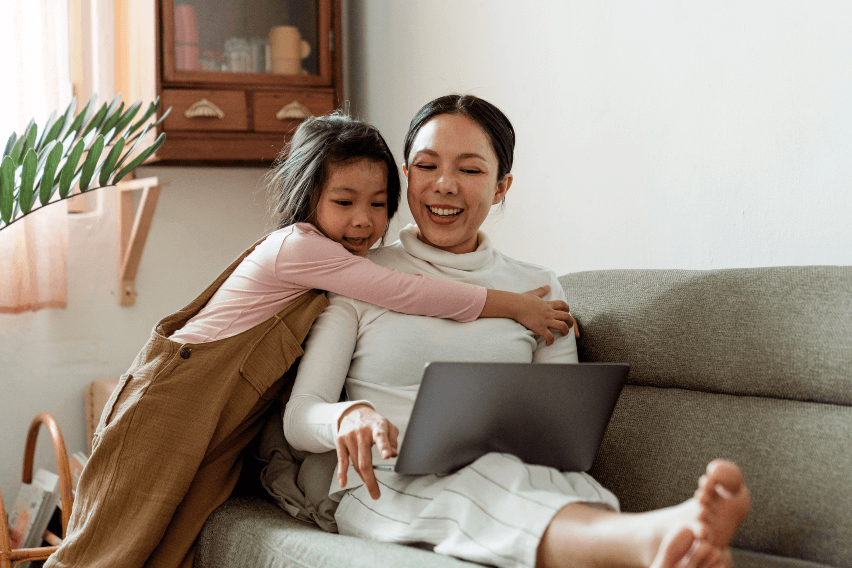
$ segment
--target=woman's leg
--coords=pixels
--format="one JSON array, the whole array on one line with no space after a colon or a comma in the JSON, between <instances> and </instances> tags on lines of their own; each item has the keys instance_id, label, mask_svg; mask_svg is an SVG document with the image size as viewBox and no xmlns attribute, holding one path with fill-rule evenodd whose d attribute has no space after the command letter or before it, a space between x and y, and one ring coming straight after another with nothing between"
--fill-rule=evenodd
<instances>
[{"instance_id":1,"label":"woman's leg","mask_svg":"<svg viewBox=\"0 0 852 568\"><path fill-rule=\"evenodd\" d=\"M661 568L679 566L682 559L691 553L686 566L707 567L731 565L727 548L734 533L750 511L751 500L740 470L734 463L717 460L708 465L707 472L699 481L699 486L694 497L677 506L639 514L621 514L578 503L569 504L559 511L545 532L538 549L537 567L563 566L639 566Z\"/></svg>"}]
</instances>

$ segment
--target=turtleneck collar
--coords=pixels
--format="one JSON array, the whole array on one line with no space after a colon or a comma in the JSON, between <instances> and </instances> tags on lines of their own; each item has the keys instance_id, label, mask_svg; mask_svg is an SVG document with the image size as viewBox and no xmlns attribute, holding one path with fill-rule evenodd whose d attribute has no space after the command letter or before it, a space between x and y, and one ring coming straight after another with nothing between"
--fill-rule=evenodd
<instances>
[{"instance_id":1,"label":"turtleneck collar","mask_svg":"<svg viewBox=\"0 0 852 568\"><path fill-rule=\"evenodd\" d=\"M399 235L400 241L404 249L408 254L437 266L441 266L466 271L472 271L487 268L493 262L494 252L490 238L482 231L477 232L478 246L474 252L462 254L457 254L438 249L423 242L419 238L419 228L414 224L409 224L400 231Z\"/></svg>"}]
</instances>

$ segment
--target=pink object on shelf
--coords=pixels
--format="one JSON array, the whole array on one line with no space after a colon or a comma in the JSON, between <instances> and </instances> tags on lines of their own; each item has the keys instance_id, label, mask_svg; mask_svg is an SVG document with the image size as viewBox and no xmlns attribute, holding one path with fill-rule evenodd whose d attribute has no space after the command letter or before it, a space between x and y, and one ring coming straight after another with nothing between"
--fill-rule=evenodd
<instances>
[{"instance_id":1,"label":"pink object on shelf","mask_svg":"<svg viewBox=\"0 0 852 568\"><path fill-rule=\"evenodd\" d=\"M176 68L180 70L196 70L200 69L198 28L194 8L192 5L175 6L175 34Z\"/></svg>"},{"instance_id":2,"label":"pink object on shelf","mask_svg":"<svg viewBox=\"0 0 852 568\"><path fill-rule=\"evenodd\" d=\"M175 7L175 25L176 41L182 43L199 43L197 24L193 5L181 5Z\"/></svg>"},{"instance_id":3,"label":"pink object on shelf","mask_svg":"<svg viewBox=\"0 0 852 568\"><path fill-rule=\"evenodd\" d=\"M199 48L197 44L193 45L187 44L182 45L178 44L176 47L176 68L182 70L201 70L199 52Z\"/></svg>"}]
</instances>

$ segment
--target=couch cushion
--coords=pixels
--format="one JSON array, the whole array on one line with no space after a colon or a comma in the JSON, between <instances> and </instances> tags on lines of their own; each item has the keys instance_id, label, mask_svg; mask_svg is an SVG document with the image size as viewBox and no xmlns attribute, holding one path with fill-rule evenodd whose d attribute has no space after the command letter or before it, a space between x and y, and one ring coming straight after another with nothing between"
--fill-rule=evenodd
<instances>
[{"instance_id":1,"label":"couch cushion","mask_svg":"<svg viewBox=\"0 0 852 568\"><path fill-rule=\"evenodd\" d=\"M374 567L378 566L395 567L463 568L477 565L414 548L398 545L369 542L360 539L322 532L316 527L299 522L273 504L256 497L231 498L213 513L200 536L194 564L195 568L220 568L247 567L281 568L288 567L309 568ZM736 568L830 568L825 565L747 551L733 549L732 553Z\"/></svg>"},{"instance_id":2,"label":"couch cushion","mask_svg":"<svg viewBox=\"0 0 852 568\"><path fill-rule=\"evenodd\" d=\"M759 553L827 565L852 567L852 453L846 449L852 436L852 267L812 266L695 271L677 270L622 270L575 273L560 278L581 331L578 347L581 361L628 362L631 366L628 382L616 408L591 474L620 498L624 511L643 511L675 504L689 497L708 460L721 456L740 463L754 498L753 510L733 541L735 546Z\"/></svg>"},{"instance_id":3,"label":"couch cushion","mask_svg":"<svg viewBox=\"0 0 852 568\"><path fill-rule=\"evenodd\" d=\"M852 435L852 407L757 397L722 395L670 388L627 386L621 395L590 474L619 497L623 511L638 512L673 505L690 498L707 463L717 457L731 459L741 466L753 499L753 509L732 542L736 547L836 566L852 567L852 452L847 451Z\"/></svg>"},{"instance_id":4,"label":"couch cushion","mask_svg":"<svg viewBox=\"0 0 852 568\"><path fill-rule=\"evenodd\" d=\"M573 313L579 322L582 334L578 344L581 361L610 361L631 363L630 384L685 388L714 392L768 396L852 405L852 266L804 266L693 271L687 270L613 270L573 273L560 278Z\"/></svg>"},{"instance_id":5,"label":"couch cushion","mask_svg":"<svg viewBox=\"0 0 852 568\"><path fill-rule=\"evenodd\" d=\"M732 549L732 553L734 564L737 568L833 568L828 565L815 563L794 559L736 549Z\"/></svg>"},{"instance_id":6,"label":"couch cushion","mask_svg":"<svg viewBox=\"0 0 852 568\"><path fill-rule=\"evenodd\" d=\"M210 516L198 540L194 568L216 568L251 567L280 568L296 566L302 568L330 568L349 567L353 568L398 567L464 568L475 565L414 547L369 541L353 537L324 532L315 526L298 521L276 505L257 497L242 497L229 499Z\"/></svg>"}]
</instances>

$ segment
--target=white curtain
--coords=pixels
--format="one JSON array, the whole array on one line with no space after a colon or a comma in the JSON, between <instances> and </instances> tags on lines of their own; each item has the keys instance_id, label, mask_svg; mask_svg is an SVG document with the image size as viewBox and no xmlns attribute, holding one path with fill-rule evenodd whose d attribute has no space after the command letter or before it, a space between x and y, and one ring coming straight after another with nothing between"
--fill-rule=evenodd
<instances>
[{"instance_id":1,"label":"white curtain","mask_svg":"<svg viewBox=\"0 0 852 568\"><path fill-rule=\"evenodd\" d=\"M0 91L0 149L4 148L9 135L14 131L20 135L32 117L39 126L39 134L52 110L64 111L72 97L69 64L68 29L68 0L3 0L4 8L0 14L0 68L4 84ZM25 218L0 231L0 313L14 313L51 307L65 308L67 300L67 209L64 203L54 203L32 213Z\"/></svg>"}]
</instances>

